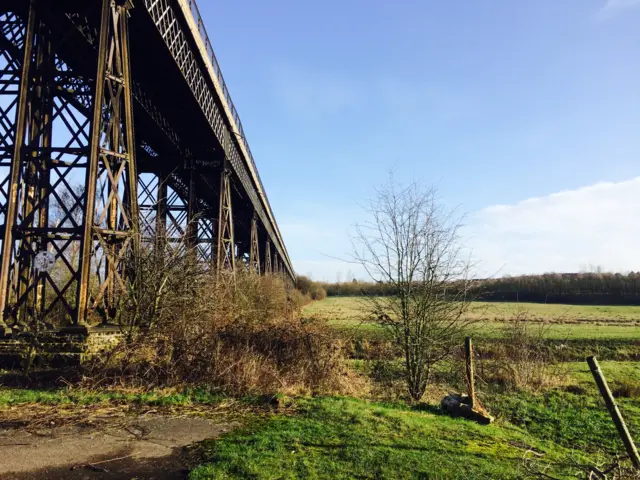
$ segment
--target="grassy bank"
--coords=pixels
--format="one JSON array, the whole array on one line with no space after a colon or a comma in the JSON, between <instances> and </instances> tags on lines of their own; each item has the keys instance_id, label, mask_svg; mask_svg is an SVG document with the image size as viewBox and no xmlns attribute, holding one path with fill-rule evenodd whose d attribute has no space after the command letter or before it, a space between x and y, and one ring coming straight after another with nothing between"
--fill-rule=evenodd
<instances>
[{"instance_id":1,"label":"grassy bank","mask_svg":"<svg viewBox=\"0 0 640 480\"><path fill-rule=\"evenodd\" d=\"M486 427L440 414L438 407L426 406L415 408L345 398L316 398L298 400L295 415L278 415L256 423L244 430L233 433L218 441L205 444L207 462L192 472L191 480L245 478L263 479L282 478L443 478L506 479L521 478L525 475L523 459L527 451L534 451L547 462L562 464L568 457L580 462L598 462L599 454L595 452L579 453L550 439L542 439L520 427L504 422ZM567 467L558 465L550 468L546 473L569 479Z\"/></svg>"},{"instance_id":2,"label":"grassy bank","mask_svg":"<svg viewBox=\"0 0 640 480\"><path fill-rule=\"evenodd\" d=\"M606 465L625 450L586 367L579 363L567 363L565 367L567 378L556 387L539 393L501 392L484 385L482 393L483 402L498 420L488 428L469 421L451 418L440 411L437 400L415 406L396 401L392 403L339 397L299 398L288 411L252 422L244 429L203 445L204 463L191 473L191 480L250 478L259 479L288 478L398 478L489 479L540 478L537 473L543 469L548 478L582 478L585 472L580 465ZM621 383L640 383L640 364L633 362L603 362L603 369L613 387ZM640 397L619 398L618 402L632 432L640 436Z\"/></svg>"}]
</instances>

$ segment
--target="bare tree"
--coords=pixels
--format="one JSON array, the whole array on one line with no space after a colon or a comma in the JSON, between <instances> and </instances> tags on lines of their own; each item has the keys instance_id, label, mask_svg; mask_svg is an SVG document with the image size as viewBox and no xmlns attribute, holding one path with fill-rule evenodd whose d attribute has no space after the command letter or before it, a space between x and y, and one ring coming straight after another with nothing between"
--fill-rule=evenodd
<instances>
[{"instance_id":1,"label":"bare tree","mask_svg":"<svg viewBox=\"0 0 640 480\"><path fill-rule=\"evenodd\" d=\"M404 353L406 381L411 398L418 401L425 393L434 365L451 355L460 344L462 337L473 322L464 315L469 305L469 261L464 259L460 237L461 219L455 212L446 210L441 203L434 188L423 189L417 182L404 186L396 182L391 174L389 183L376 190L376 196L365 208L369 218L365 223L356 226L355 234L352 239L354 261L362 266L373 280L390 284L394 293L387 297L366 297L365 302L373 320L389 331Z\"/></svg>"}]
</instances>

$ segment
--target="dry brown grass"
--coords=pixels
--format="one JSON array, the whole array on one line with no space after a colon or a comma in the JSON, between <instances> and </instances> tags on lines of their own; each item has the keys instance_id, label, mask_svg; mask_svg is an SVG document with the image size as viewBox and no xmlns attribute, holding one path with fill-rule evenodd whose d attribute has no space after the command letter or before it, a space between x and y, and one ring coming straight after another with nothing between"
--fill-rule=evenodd
<instances>
[{"instance_id":1,"label":"dry brown grass","mask_svg":"<svg viewBox=\"0 0 640 480\"><path fill-rule=\"evenodd\" d=\"M530 322L525 312L519 312L504 331L504 339L492 350L492 359L481 359L479 366L480 377L486 382L499 385L507 390L536 392L563 384L569 373L567 367L555 361L545 346L545 339L548 333L549 326L545 324L538 324Z\"/></svg>"},{"instance_id":2,"label":"dry brown grass","mask_svg":"<svg viewBox=\"0 0 640 480\"><path fill-rule=\"evenodd\" d=\"M613 385L612 393L614 397L619 398L640 398L640 380L632 378L618 379Z\"/></svg>"},{"instance_id":3,"label":"dry brown grass","mask_svg":"<svg viewBox=\"0 0 640 480\"><path fill-rule=\"evenodd\" d=\"M300 305L308 299L291 288L278 276L258 276L239 269L235 276L207 271L188 254L160 255L148 252L136 260L137 279L123 301L120 322L127 333L125 342L87 366L85 383L91 386L113 386L150 388L198 385L236 395L299 391L318 392L347 392L353 385L345 366L343 345L324 322L316 320L302 320L299 316Z\"/></svg>"}]
</instances>

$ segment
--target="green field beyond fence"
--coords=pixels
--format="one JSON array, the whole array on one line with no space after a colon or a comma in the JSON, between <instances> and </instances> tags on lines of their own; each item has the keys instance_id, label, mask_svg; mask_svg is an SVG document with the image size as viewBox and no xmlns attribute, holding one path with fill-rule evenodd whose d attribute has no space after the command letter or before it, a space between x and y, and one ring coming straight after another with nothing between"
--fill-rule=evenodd
<instances>
[{"instance_id":1,"label":"green field beyond fence","mask_svg":"<svg viewBox=\"0 0 640 480\"><path fill-rule=\"evenodd\" d=\"M473 302L466 315L479 321L483 336L499 336L501 331L508 323L518 316L536 323L544 322L549 324L548 338L562 338L585 339L592 338L629 339L640 338L640 306L581 306L556 304ZM366 316L366 301L359 297L330 297L324 300L310 304L304 310L305 315L318 317L326 320L337 327L350 328L375 329L379 327L368 322Z\"/></svg>"}]
</instances>

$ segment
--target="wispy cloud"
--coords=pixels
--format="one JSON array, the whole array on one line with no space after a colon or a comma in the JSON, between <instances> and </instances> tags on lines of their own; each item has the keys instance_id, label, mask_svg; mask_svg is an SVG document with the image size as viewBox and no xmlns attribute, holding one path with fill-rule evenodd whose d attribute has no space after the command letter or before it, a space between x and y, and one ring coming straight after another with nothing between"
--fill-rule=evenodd
<instances>
[{"instance_id":1,"label":"wispy cloud","mask_svg":"<svg viewBox=\"0 0 640 480\"><path fill-rule=\"evenodd\" d=\"M281 65L272 69L272 74L274 93L286 107L297 113L335 113L360 103L363 99L364 92L352 78L340 73L320 70L315 71L289 66Z\"/></svg>"},{"instance_id":2,"label":"wispy cloud","mask_svg":"<svg viewBox=\"0 0 640 480\"><path fill-rule=\"evenodd\" d=\"M640 271L640 250L637 245L640 230L640 177L632 180L616 183L600 183L579 189L557 193L543 197L529 199L513 205L497 205L483 209L472 216L469 230L475 257L481 262L480 268L485 275L500 274L513 274L576 271L587 268L591 265L599 265L606 269L618 271Z\"/></svg>"},{"instance_id":3,"label":"wispy cloud","mask_svg":"<svg viewBox=\"0 0 640 480\"><path fill-rule=\"evenodd\" d=\"M343 72L288 65L280 65L272 68L271 74L273 93L282 104L297 115L311 116L340 114L350 110L375 110L388 117L400 117L416 114L423 115L426 110L432 115L445 120L465 116L475 108L474 102L462 93L446 85L441 85L425 82L407 82L394 77L382 76L358 76Z\"/></svg>"},{"instance_id":4,"label":"wispy cloud","mask_svg":"<svg viewBox=\"0 0 640 480\"><path fill-rule=\"evenodd\" d=\"M476 265L474 274L480 276L494 276L554 272L576 272L598 266L611 271L640 271L640 249L638 245L640 234L640 177L626 181L618 182L603 182L580 188L528 199L511 204L489 206L469 215L464 232L465 244L472 251L471 258ZM350 250L349 233L360 212L352 211L347 217L336 213L335 218L302 218L281 222L281 229L287 241L295 268L300 274L311 275L315 279L333 281L353 276L366 279L366 272L357 265L340 259L348 259Z\"/></svg>"},{"instance_id":5,"label":"wispy cloud","mask_svg":"<svg viewBox=\"0 0 640 480\"><path fill-rule=\"evenodd\" d=\"M636 6L640 5L640 0L607 0L603 8L605 10L619 10Z\"/></svg>"},{"instance_id":6,"label":"wispy cloud","mask_svg":"<svg viewBox=\"0 0 640 480\"><path fill-rule=\"evenodd\" d=\"M640 0L606 0L605 4L604 4L596 14L596 20L603 20L611 17L624 10L631 8L640 6Z\"/></svg>"}]
</instances>

